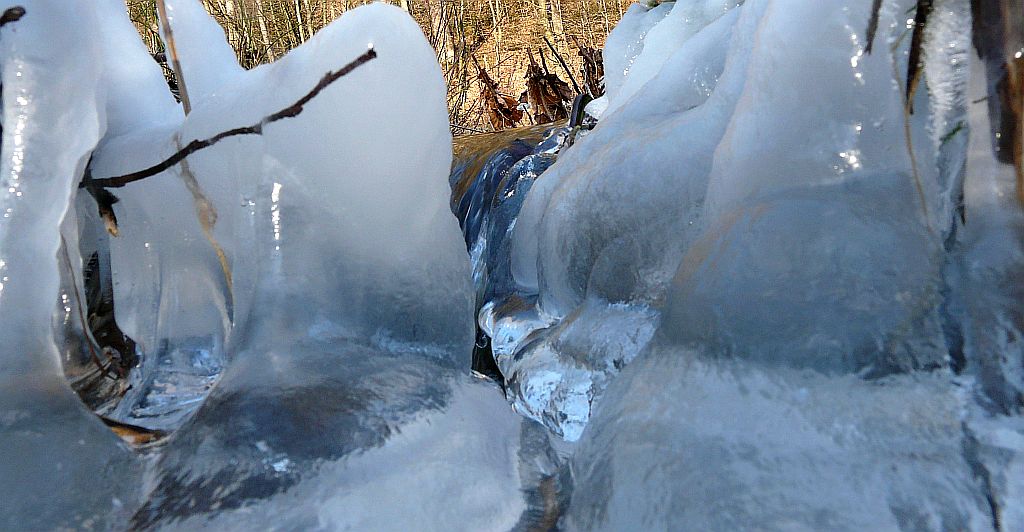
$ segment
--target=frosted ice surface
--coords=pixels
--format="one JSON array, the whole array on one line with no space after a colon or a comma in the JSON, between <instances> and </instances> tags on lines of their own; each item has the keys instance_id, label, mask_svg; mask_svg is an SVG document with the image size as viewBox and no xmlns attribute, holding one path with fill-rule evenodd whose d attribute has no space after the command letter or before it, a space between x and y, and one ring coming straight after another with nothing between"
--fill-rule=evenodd
<instances>
[{"instance_id":1,"label":"frosted ice surface","mask_svg":"<svg viewBox=\"0 0 1024 532\"><path fill-rule=\"evenodd\" d=\"M681 522L695 528L926 529L1019 527L1021 485L1021 376L1019 294L1010 281L1019 277L1020 208L1015 203L1010 166L994 164L983 105L971 108L971 152L960 131L939 133L937 126L965 118L963 106L984 96L984 89L966 97L965 68L933 69L934 92L919 90L906 139L900 89L890 74L906 68L898 53L895 68L881 43L897 41L880 34L872 57L860 53L868 5L747 1L738 24L756 22L756 30L733 32L737 40L756 36L742 90L714 156L697 225L700 238L689 241L666 297L659 328L639 359L612 381L583 434L573 460L574 494L566 525L570 529L666 528ZM933 42L930 50L954 66L963 58L963 40ZM907 3L886 3L880 27L899 32ZM959 226L957 204L965 159L967 225ZM943 20L931 31L949 36L954 18ZM541 287L551 261L542 253L538 257ZM715 93L728 85L732 51ZM800 80L814 76L814 86L804 91ZM914 148L917 169L907 154L908 143ZM540 222L542 227L558 210L551 208Z\"/></svg>"},{"instance_id":2,"label":"frosted ice surface","mask_svg":"<svg viewBox=\"0 0 1024 532\"><path fill-rule=\"evenodd\" d=\"M962 246L954 264L954 272L963 280L953 287L953 310L961 315L964 359L961 363L977 380L977 390L980 402L991 412L1005 414L1019 412L1024 402L1024 346L1019 338L1024 328L1024 320L1019 303L1022 294L1017 281L1024 257L1020 236L1024 235L1024 216L1016 202L1016 180L1011 166L997 162L993 156L987 106L982 99L988 91L982 62L975 56L972 61L970 131L965 198L968 219L961 236Z\"/></svg>"},{"instance_id":3,"label":"frosted ice surface","mask_svg":"<svg viewBox=\"0 0 1024 532\"><path fill-rule=\"evenodd\" d=\"M984 482L976 473L965 446L961 415L965 402L947 373L897 377L869 383L855 376L827 377L818 373L717 360L716 354L675 348L656 349L626 369L607 389L573 459L575 489L567 521L570 530L667 529L680 522L697 529L984 530L993 527Z\"/></svg>"},{"instance_id":4,"label":"frosted ice surface","mask_svg":"<svg viewBox=\"0 0 1024 532\"><path fill-rule=\"evenodd\" d=\"M623 84L630 71L631 66L644 47L644 38L649 30L664 19L673 8L675 2L666 2L651 8L640 3L633 3L607 38L603 52L603 58L605 73L606 101L613 98Z\"/></svg>"},{"instance_id":5,"label":"frosted ice surface","mask_svg":"<svg viewBox=\"0 0 1024 532\"><path fill-rule=\"evenodd\" d=\"M644 15L641 27L645 27L647 21L654 19L656 23L639 36L638 40L627 42L626 54L616 53L621 36L617 35L605 45L612 48L612 55L616 60L614 66L618 68L618 61L624 55L628 57L634 48L641 48L640 53L628 59L626 67L621 70L624 76L620 77L618 69L612 74L618 79L622 79L621 85L615 83L615 92L609 91L609 105L604 112L610 113L629 100L638 90L658 73L669 58L674 53L690 38L734 7L742 4L742 0L699 0L688 2L672 2L659 5ZM656 19L661 10L670 9L661 21ZM609 71L607 65L605 71Z\"/></svg>"},{"instance_id":6,"label":"frosted ice surface","mask_svg":"<svg viewBox=\"0 0 1024 532\"><path fill-rule=\"evenodd\" d=\"M1024 255L1021 244L1024 233L1024 217L1016 197L1016 182L1012 166L997 162L994 156L986 96L992 79L987 79L983 63L972 53L970 65L969 114L970 143L966 154L967 170L965 201L968 222L961 233L960 246L950 269L958 282L952 286L950 310L958 319L963 356L958 362L970 383L969 391L976 402L965 425L971 436L970 442L988 480L992 499L1004 530L1024 528L1024 505L1020 504L1024 490L1024 371L1024 347L1020 340L1024 326L1020 303L1022 295L1019 281Z\"/></svg>"}]
</instances>

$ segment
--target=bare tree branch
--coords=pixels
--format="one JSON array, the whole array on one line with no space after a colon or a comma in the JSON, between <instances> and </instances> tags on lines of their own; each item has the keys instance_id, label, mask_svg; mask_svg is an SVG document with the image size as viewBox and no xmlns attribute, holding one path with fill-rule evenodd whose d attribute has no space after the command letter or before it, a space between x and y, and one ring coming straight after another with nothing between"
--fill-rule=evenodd
<instances>
[{"instance_id":1,"label":"bare tree branch","mask_svg":"<svg viewBox=\"0 0 1024 532\"><path fill-rule=\"evenodd\" d=\"M913 114L913 99L920 81L922 71L922 53L924 46L925 30L929 16L933 9L933 0L917 0L914 25L909 53L905 95L905 104L910 114Z\"/></svg>"},{"instance_id":2,"label":"bare tree branch","mask_svg":"<svg viewBox=\"0 0 1024 532\"><path fill-rule=\"evenodd\" d=\"M564 60L550 41L545 34L543 38L545 42L563 68L570 80L577 94L582 93L571 71Z\"/></svg>"},{"instance_id":3,"label":"bare tree branch","mask_svg":"<svg viewBox=\"0 0 1024 532\"><path fill-rule=\"evenodd\" d=\"M369 50L338 70L329 72L323 76L315 87L293 104L275 113L265 117L255 124L236 128L219 133L209 138L193 140L168 158L148 168L124 175L97 179L92 177L88 169L85 177L79 186L80 188L93 189L119 188L136 181L159 174L171 168L193 153L209 147L226 138L243 135L262 135L264 126L280 120L297 116L304 110L304 106L330 85L362 65L377 57L376 51L371 48Z\"/></svg>"}]
</instances>

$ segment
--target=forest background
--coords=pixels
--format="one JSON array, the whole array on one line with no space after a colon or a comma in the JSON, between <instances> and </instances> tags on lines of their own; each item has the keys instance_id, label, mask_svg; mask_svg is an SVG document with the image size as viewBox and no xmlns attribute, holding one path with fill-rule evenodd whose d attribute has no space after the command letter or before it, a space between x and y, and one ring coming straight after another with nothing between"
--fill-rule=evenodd
<instances>
[{"instance_id":1,"label":"forest background","mask_svg":"<svg viewBox=\"0 0 1024 532\"><path fill-rule=\"evenodd\" d=\"M449 117L454 135L483 132L564 119L575 94L587 92L596 97L603 91L600 51L608 34L633 0L392 0L417 21L437 55L447 84ZM371 0L200 0L222 27L242 66L248 69L274 60L305 41L343 13ZM154 57L166 65L157 18L156 0L125 0L128 12Z\"/></svg>"}]
</instances>

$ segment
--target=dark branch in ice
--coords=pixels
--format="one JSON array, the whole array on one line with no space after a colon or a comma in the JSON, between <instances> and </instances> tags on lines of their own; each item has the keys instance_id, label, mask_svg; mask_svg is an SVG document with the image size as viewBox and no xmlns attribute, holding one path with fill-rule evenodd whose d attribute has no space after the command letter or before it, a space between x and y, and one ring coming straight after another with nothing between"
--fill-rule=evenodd
<instances>
[{"instance_id":1,"label":"dark branch in ice","mask_svg":"<svg viewBox=\"0 0 1024 532\"><path fill-rule=\"evenodd\" d=\"M929 16L933 8L933 0L918 0L915 14L914 25L909 53L905 97L905 105L911 115L913 111L913 98L919 83L922 70L921 66L922 51L924 46L925 32Z\"/></svg>"},{"instance_id":2,"label":"dark branch in ice","mask_svg":"<svg viewBox=\"0 0 1024 532\"><path fill-rule=\"evenodd\" d=\"M20 20L25 15L26 11L24 7L20 6L15 6L5 10L1 16L0 14L0 28L7 24L13 22Z\"/></svg>"},{"instance_id":3,"label":"dark branch in ice","mask_svg":"<svg viewBox=\"0 0 1024 532\"><path fill-rule=\"evenodd\" d=\"M87 172L79 188L94 189L117 188L161 173L175 166L191 154L209 147L226 138L243 135L262 135L264 126L277 121L297 116L304 110L304 106L330 85L362 65L377 57L376 53L371 47L369 50L338 70L329 72L323 76L314 88L293 104L277 112L265 117L255 124L236 128L219 133L209 138L193 140L176 153L161 162L142 170L119 176L95 179Z\"/></svg>"},{"instance_id":4,"label":"dark branch in ice","mask_svg":"<svg viewBox=\"0 0 1024 532\"><path fill-rule=\"evenodd\" d=\"M865 54L871 54L879 20L879 12L881 8L882 0L873 0L873 4L871 10L871 14L866 33L866 39Z\"/></svg>"}]
</instances>

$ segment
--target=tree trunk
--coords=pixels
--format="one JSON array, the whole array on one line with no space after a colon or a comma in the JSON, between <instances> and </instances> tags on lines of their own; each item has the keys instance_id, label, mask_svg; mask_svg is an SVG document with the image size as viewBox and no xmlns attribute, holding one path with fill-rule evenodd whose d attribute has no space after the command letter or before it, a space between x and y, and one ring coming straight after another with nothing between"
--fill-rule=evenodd
<instances>
[{"instance_id":1,"label":"tree trunk","mask_svg":"<svg viewBox=\"0 0 1024 532\"><path fill-rule=\"evenodd\" d=\"M275 61L275 56L266 21L262 0L254 0L254 4L256 9L258 25L262 39L262 46L268 63Z\"/></svg>"}]
</instances>

